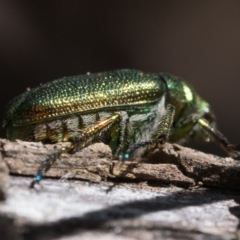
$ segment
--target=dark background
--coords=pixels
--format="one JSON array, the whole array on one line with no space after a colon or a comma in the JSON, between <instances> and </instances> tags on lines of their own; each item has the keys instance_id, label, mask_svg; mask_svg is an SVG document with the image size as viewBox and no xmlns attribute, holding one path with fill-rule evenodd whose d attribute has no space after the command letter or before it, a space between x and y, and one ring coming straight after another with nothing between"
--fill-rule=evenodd
<instances>
[{"instance_id":1,"label":"dark background","mask_svg":"<svg viewBox=\"0 0 240 240\"><path fill-rule=\"evenodd\" d=\"M202 97L211 103L217 117L217 122L220 129L231 141L240 143L239 124L240 115L239 102L240 71L239 67L240 57L240 1L236 0L200 1L185 0L147 1L139 0L103 1L99 0L91 1L52 0L46 1L16 1L0 0L0 78L1 82L0 91L0 118L2 119L5 104L15 96L25 91L27 87L32 87L60 77L85 73L124 68L132 68L146 71L157 72L164 71L183 77L195 87ZM4 132L1 128L0 137L4 137Z\"/></svg>"}]
</instances>

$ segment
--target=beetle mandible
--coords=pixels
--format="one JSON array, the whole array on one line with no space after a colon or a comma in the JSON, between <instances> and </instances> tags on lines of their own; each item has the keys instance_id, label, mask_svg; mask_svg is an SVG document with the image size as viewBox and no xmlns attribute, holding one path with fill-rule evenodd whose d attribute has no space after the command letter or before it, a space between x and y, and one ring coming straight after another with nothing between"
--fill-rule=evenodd
<instances>
[{"instance_id":1,"label":"beetle mandible","mask_svg":"<svg viewBox=\"0 0 240 240\"><path fill-rule=\"evenodd\" d=\"M10 101L6 107L3 125L6 129L7 138L11 140L19 139L27 141L40 141L44 143L53 143L63 141L70 141L69 147L60 148L41 164L31 185L33 187L35 183L40 181L44 172L48 170L54 162L64 153L72 153L80 150L96 142L102 142L109 145L115 158L123 160L144 155L147 149L152 148L158 144L163 144L168 140L172 142L179 142L183 140L197 132L201 132L204 136L208 136L216 140L230 156L236 159L240 157L240 146L231 144L215 127L215 118L209 104L201 98L189 84L182 79L167 73L145 73L141 71L124 69L92 74L80 75L58 79L39 86L28 91Z\"/></svg>"}]
</instances>

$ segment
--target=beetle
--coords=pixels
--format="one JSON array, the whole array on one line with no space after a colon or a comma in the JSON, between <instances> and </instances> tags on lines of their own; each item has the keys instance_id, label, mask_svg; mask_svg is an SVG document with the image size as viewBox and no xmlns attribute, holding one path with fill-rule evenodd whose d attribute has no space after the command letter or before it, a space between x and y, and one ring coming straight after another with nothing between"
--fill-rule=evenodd
<instances>
[{"instance_id":1,"label":"beetle","mask_svg":"<svg viewBox=\"0 0 240 240\"><path fill-rule=\"evenodd\" d=\"M239 159L240 146L231 144L215 127L215 117L208 103L199 96L190 84L178 77L167 73L147 73L136 70L124 69L99 73L65 77L41 85L26 92L15 98L7 104L3 122L3 126L6 130L7 138L11 140L40 141L44 143L52 143L64 141L70 142L69 146L59 149L43 161L36 174L31 186L40 181L44 172L48 170L54 162L64 153L74 153L96 142L102 142L110 146L114 158L122 160L143 156L148 150L166 142L180 142L197 133L201 133L203 137L209 137L216 140L232 158Z\"/></svg>"}]
</instances>

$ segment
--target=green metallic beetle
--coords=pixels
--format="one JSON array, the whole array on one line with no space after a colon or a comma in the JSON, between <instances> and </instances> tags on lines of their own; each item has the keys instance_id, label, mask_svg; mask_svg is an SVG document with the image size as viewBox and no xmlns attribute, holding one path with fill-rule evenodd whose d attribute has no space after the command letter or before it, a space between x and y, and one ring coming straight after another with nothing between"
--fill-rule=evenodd
<instances>
[{"instance_id":1,"label":"green metallic beetle","mask_svg":"<svg viewBox=\"0 0 240 240\"><path fill-rule=\"evenodd\" d=\"M41 164L32 185L42 179L43 172L47 171L56 159L60 158L61 154L78 151L95 142L103 142L111 147L114 158L123 160L135 157L141 157L148 150L159 144L164 144L168 138L170 142L180 142L200 131L204 137L214 138L228 153L233 158L239 158L240 146L231 145L225 137L214 127L215 119L208 103L201 99L192 87L182 79L166 73L146 73L135 70L116 70L101 73L81 75L70 77L65 77L39 86L26 92L10 101L6 108L3 125L6 129L7 138L11 140L19 139L27 141L40 141L44 143L66 141L71 142L69 146L59 149Z\"/></svg>"}]
</instances>

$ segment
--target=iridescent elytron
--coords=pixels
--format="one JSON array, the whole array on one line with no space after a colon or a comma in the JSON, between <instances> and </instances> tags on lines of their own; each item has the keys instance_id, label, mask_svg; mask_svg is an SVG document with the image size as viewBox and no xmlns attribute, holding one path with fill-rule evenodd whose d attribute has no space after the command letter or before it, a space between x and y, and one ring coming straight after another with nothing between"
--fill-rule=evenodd
<instances>
[{"instance_id":1,"label":"iridescent elytron","mask_svg":"<svg viewBox=\"0 0 240 240\"><path fill-rule=\"evenodd\" d=\"M6 129L8 139L12 140L19 139L29 141L41 141L45 143L51 143L63 141L70 141L69 147L59 149L47 159L40 166L32 185L41 180L43 172L47 171L54 162L64 153L78 151L95 142L102 142L109 145L112 150L114 158L122 160L134 157L141 157L148 150L159 144L163 144L168 138L170 142L179 142L196 133L201 132L203 136L213 138L219 142L229 155L235 158L239 157L239 146L231 145L228 141L214 126L214 116L208 103L201 99L191 86L182 79L166 73L146 73L135 70L117 70L106 72L66 77L41 85L15 98L7 105L3 125Z\"/></svg>"}]
</instances>

